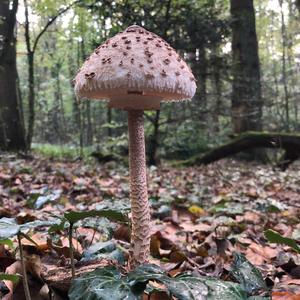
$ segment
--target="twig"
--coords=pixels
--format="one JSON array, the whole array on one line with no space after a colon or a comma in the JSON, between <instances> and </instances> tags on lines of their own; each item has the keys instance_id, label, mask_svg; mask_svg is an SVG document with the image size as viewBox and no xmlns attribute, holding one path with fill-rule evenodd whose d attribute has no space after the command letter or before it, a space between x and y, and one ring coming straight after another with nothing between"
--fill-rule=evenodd
<instances>
[{"instance_id":1,"label":"twig","mask_svg":"<svg viewBox=\"0 0 300 300\"><path fill-rule=\"evenodd\" d=\"M24 257L23 250L21 242L21 235L20 232L17 236L18 240L18 243L20 251L20 255L22 268L23 276L23 284L25 296L26 300L31 300L31 297L28 284L28 280L27 275L25 262Z\"/></svg>"},{"instance_id":2,"label":"twig","mask_svg":"<svg viewBox=\"0 0 300 300\"><path fill-rule=\"evenodd\" d=\"M69 245L70 251L71 265L71 269L72 279L76 278L75 277L75 273L74 256L73 245L72 240L73 224L74 223L70 223L69 232Z\"/></svg>"}]
</instances>

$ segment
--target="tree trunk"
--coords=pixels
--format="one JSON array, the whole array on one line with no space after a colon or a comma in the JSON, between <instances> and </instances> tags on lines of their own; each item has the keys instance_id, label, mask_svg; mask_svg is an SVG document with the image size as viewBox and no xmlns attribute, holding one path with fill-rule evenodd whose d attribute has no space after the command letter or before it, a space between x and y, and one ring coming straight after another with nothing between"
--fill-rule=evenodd
<instances>
[{"instance_id":1,"label":"tree trunk","mask_svg":"<svg viewBox=\"0 0 300 300\"><path fill-rule=\"evenodd\" d=\"M18 4L18 0L14 0L10 8L10 0L1 0L0 3L0 83L0 149L7 150L20 150L25 149L25 135L20 94L18 92L18 78L16 64L16 42L15 31L16 15Z\"/></svg>"},{"instance_id":2,"label":"tree trunk","mask_svg":"<svg viewBox=\"0 0 300 300\"><path fill-rule=\"evenodd\" d=\"M287 35L285 21L283 9L282 4L283 6L283 1L279 0L280 9L281 17L281 33L282 53L282 80L284 88L284 97L285 117L285 125L286 131L289 131L290 123L290 111L289 105L290 107L289 100L288 82L286 67L286 60L287 56L286 52L287 40Z\"/></svg>"},{"instance_id":3,"label":"tree trunk","mask_svg":"<svg viewBox=\"0 0 300 300\"><path fill-rule=\"evenodd\" d=\"M159 124L160 118L160 110L157 110L155 116L153 124L153 133L150 140L149 153L149 165L157 165L158 161L157 151L158 149L159 143L158 145L159 137L159 130L160 122Z\"/></svg>"},{"instance_id":4,"label":"tree trunk","mask_svg":"<svg viewBox=\"0 0 300 300\"><path fill-rule=\"evenodd\" d=\"M231 0L232 32L233 73L232 109L232 119L234 131L236 134L250 130L261 130L262 126L262 103L260 79L260 69L258 51L258 46L256 32L255 17L255 13L253 4L253 0Z\"/></svg>"},{"instance_id":5,"label":"tree trunk","mask_svg":"<svg viewBox=\"0 0 300 300\"><path fill-rule=\"evenodd\" d=\"M75 94L74 93L74 88L71 80L70 81L70 85L71 91L71 92L73 96L73 107L74 125L74 129L75 135L79 130L79 141L80 157L83 157L83 136L81 112L81 107L80 103L76 98ZM69 52L68 57L68 68L70 80L75 76L76 72L71 54L71 52ZM80 58L79 47L77 47L77 69L79 65L80 63ZM71 46L72 40L70 38L69 43Z\"/></svg>"},{"instance_id":6,"label":"tree trunk","mask_svg":"<svg viewBox=\"0 0 300 300\"><path fill-rule=\"evenodd\" d=\"M203 155L194 157L186 162L187 165L194 164L209 164L216 161L238 153L244 151L246 152L250 149L255 148L259 148L284 149L285 153L282 160L278 164L282 169L286 169L291 163L300 157L300 135L298 134L279 133L273 132L245 132L238 136L234 139L228 143L220 146L208 152Z\"/></svg>"}]
</instances>

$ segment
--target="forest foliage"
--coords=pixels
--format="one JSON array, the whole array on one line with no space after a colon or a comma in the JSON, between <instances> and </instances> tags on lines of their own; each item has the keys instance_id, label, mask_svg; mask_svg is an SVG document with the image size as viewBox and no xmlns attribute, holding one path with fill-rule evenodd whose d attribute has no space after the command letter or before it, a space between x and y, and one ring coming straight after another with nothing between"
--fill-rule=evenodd
<instances>
[{"instance_id":1,"label":"forest foliage","mask_svg":"<svg viewBox=\"0 0 300 300\"><path fill-rule=\"evenodd\" d=\"M35 119L33 140L34 144L46 143L72 146L77 148L85 146L91 146L105 152L113 147L123 146L126 142L126 116L122 111L107 109L105 103L97 101L87 101L77 102L73 92L72 80L84 60L98 45L121 30L134 23L140 24L166 39L189 63L197 79L198 91L191 103L163 104L160 112L146 112L146 123L147 146L150 154L154 152L154 158L150 157L151 162L159 157L184 158L206 150L227 140L230 133L235 130L232 97L232 85L235 80L235 66L240 63L233 57L231 47L233 18L230 13L230 3L226 1L148 1L55 1L44 1L27 1L29 13L28 26L31 47L34 52L34 69ZM298 113L299 107L299 14L293 1L277 1L255 1L256 29L259 53L261 97L262 118L260 127L268 131L297 131L299 127ZM27 129L30 122L30 91L28 79L28 58L26 49L24 7L21 1L18 14L17 56L24 115ZM38 35L46 28L41 37Z\"/></svg>"}]
</instances>

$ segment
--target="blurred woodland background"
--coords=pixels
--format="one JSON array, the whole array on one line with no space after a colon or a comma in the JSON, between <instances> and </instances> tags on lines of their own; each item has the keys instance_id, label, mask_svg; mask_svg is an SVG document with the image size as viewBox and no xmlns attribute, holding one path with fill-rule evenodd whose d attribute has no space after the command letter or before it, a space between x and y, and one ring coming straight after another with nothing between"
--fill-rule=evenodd
<instances>
[{"instance_id":1,"label":"blurred woodland background","mask_svg":"<svg viewBox=\"0 0 300 300\"><path fill-rule=\"evenodd\" d=\"M110 154L123 155L127 150L127 125L125 112L107 108L105 103L98 101L77 101L73 91L72 80L83 62L97 46L129 25L138 24L163 37L183 56L190 65L197 80L197 93L192 101L175 104L162 104L160 111L145 112L147 148L149 164L156 164L162 159L185 159L213 148L229 140L233 136L248 131L260 131L294 133L300 130L300 3L296 0L155 0L151 1L111 0L0 0L0 150L28 150L32 148L40 152L63 151L81 156L96 152L102 155Z\"/></svg>"}]
</instances>

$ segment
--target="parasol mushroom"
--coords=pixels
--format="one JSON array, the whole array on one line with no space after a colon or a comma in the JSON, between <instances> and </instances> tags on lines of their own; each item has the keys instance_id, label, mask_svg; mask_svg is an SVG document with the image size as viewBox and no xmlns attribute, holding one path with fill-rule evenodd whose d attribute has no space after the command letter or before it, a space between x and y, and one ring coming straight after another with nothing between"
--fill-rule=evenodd
<instances>
[{"instance_id":1,"label":"parasol mushroom","mask_svg":"<svg viewBox=\"0 0 300 300\"><path fill-rule=\"evenodd\" d=\"M85 62L75 78L75 90L77 97L81 98L85 97L94 99L107 100L109 107L128 110L129 153L131 213L132 223L131 246L129 264L131 269L148 261L150 250L150 210L148 200L146 171L145 144L143 121L143 110L159 110L161 102L188 100L194 96L196 89L195 79L190 69L184 61L167 42L155 34L137 25L133 25L109 39L97 48Z\"/></svg>"}]
</instances>

